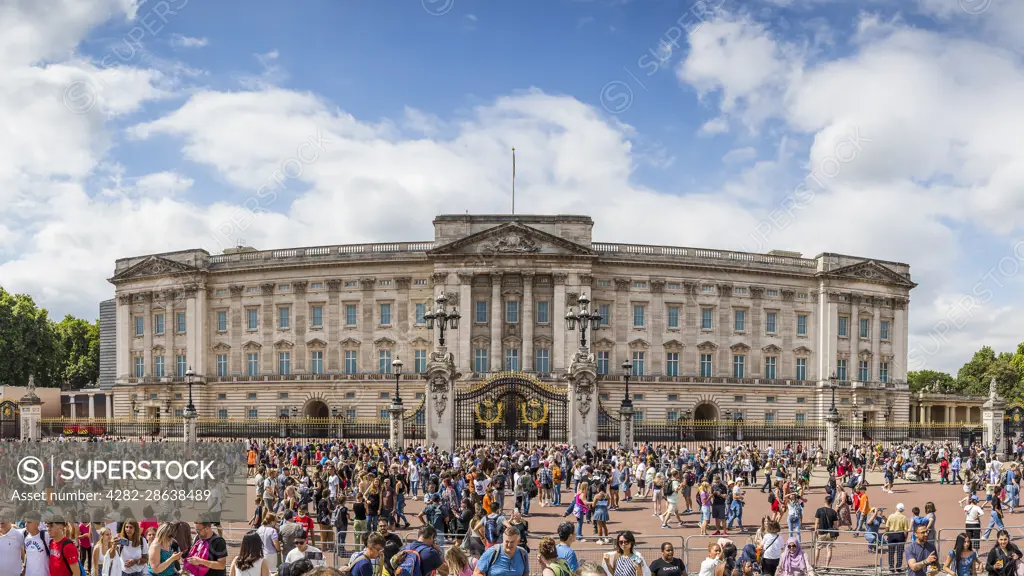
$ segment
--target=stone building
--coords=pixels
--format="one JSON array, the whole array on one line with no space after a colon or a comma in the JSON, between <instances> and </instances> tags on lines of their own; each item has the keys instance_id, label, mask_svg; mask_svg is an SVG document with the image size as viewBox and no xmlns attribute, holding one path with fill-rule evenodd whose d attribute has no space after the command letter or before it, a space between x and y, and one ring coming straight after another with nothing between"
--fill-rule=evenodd
<instances>
[{"instance_id":1,"label":"stone building","mask_svg":"<svg viewBox=\"0 0 1024 576\"><path fill-rule=\"evenodd\" d=\"M118 259L111 281L116 289L116 372L114 416L167 417L182 412L188 397L185 374L190 366L196 374L195 403L203 418L273 418L282 415L375 417L383 413L396 385L391 361L402 358L401 396L419 402L423 395L422 372L438 337L423 320L440 292L461 312L460 326L444 335L468 387L497 370L534 372L541 379L556 382L579 344L579 333L567 329L565 315L584 293L602 318L599 330L587 336L603 377L599 383L600 400L616 407L623 394L622 362L632 361L631 387L639 419L661 420L741 418L747 421L816 422L831 405L830 374L837 376L836 405L845 417L869 422L908 421L911 397L906 384L909 291L914 287L907 264L828 253L807 259L792 253L757 254L693 248L595 242L588 216L444 215L434 219L435 238L426 241L258 250L240 247L215 256L198 249Z\"/></svg>"}]
</instances>

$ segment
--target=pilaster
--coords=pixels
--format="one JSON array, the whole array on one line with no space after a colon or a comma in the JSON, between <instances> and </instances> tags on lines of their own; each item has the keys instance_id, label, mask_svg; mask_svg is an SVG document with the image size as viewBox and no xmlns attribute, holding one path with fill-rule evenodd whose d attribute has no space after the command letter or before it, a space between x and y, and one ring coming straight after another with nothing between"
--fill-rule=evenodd
<instances>
[{"instance_id":1,"label":"pilaster","mask_svg":"<svg viewBox=\"0 0 1024 576\"><path fill-rule=\"evenodd\" d=\"M504 313L501 291L503 274L499 272L490 273L491 284L490 317L490 341L491 371L505 370L502 345L502 332Z\"/></svg>"},{"instance_id":2,"label":"pilaster","mask_svg":"<svg viewBox=\"0 0 1024 576\"><path fill-rule=\"evenodd\" d=\"M403 420L405 409L403 404L397 404L393 402L388 408L389 418L389 444L391 448L400 450L404 448L404 431Z\"/></svg>"},{"instance_id":3,"label":"pilaster","mask_svg":"<svg viewBox=\"0 0 1024 576\"><path fill-rule=\"evenodd\" d=\"M327 370L341 372L343 371L340 343L341 335L342 311L340 307L340 289L343 281L336 279L332 279L325 282L328 289L328 299L325 311L326 315L327 349Z\"/></svg>"},{"instance_id":4,"label":"pilaster","mask_svg":"<svg viewBox=\"0 0 1024 576\"><path fill-rule=\"evenodd\" d=\"M534 335L534 328L536 321L536 314L534 310L533 283L534 275L532 271L522 273L523 292L522 301L522 312L520 320L522 328L522 356L521 363L523 371L531 372L535 370L535 361L533 341Z\"/></svg>"},{"instance_id":5,"label":"pilaster","mask_svg":"<svg viewBox=\"0 0 1024 576\"><path fill-rule=\"evenodd\" d=\"M295 280L290 283L294 297L289 314L290 331L294 336L294 348L292 354L292 360L296 373L312 373L312 361L306 344L307 320L310 312L307 297L308 280Z\"/></svg>"},{"instance_id":6,"label":"pilaster","mask_svg":"<svg viewBox=\"0 0 1024 576\"><path fill-rule=\"evenodd\" d=\"M228 326L230 337L230 344L231 348L229 358L228 374L230 377L234 373L245 374L244 359L242 348L243 340L243 318L244 310L242 302L242 296L246 288L241 285L231 285L229 289L230 293L230 308L228 312Z\"/></svg>"},{"instance_id":7,"label":"pilaster","mask_svg":"<svg viewBox=\"0 0 1024 576\"><path fill-rule=\"evenodd\" d=\"M471 271L464 271L457 274L460 298L460 306L462 317L456 334L457 338L452 349L457 350L456 364L462 372L469 374L473 372L472 366L473 360L471 341L471 332L474 321L475 307L472 296L472 287L474 275Z\"/></svg>"},{"instance_id":8,"label":"pilaster","mask_svg":"<svg viewBox=\"0 0 1024 576\"><path fill-rule=\"evenodd\" d=\"M568 332L565 319L567 307L566 282L569 274L563 272L554 272L552 276L554 284L553 299L550 312L553 329L552 336L551 368L553 372L560 372L565 370L568 361L566 343Z\"/></svg>"}]
</instances>

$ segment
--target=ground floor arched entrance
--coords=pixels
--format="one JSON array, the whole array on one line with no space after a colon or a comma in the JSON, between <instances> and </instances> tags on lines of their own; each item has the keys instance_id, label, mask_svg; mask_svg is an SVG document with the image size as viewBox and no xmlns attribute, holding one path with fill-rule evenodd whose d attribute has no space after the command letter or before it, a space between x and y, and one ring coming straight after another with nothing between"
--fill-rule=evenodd
<instances>
[{"instance_id":1,"label":"ground floor arched entrance","mask_svg":"<svg viewBox=\"0 0 1024 576\"><path fill-rule=\"evenodd\" d=\"M310 400L305 405L303 409L303 417L308 418L313 418L318 419L323 418L325 419L330 417L330 412L327 405L323 401L317 400Z\"/></svg>"}]
</instances>

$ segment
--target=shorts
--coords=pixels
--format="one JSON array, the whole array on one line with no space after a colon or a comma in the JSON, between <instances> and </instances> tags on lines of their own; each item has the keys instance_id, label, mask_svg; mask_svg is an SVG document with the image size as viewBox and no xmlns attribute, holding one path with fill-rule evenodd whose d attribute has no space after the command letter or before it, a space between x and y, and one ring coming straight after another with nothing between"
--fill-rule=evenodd
<instances>
[{"instance_id":1,"label":"shorts","mask_svg":"<svg viewBox=\"0 0 1024 576\"><path fill-rule=\"evenodd\" d=\"M711 506L701 506L701 522L708 522L711 518Z\"/></svg>"},{"instance_id":2,"label":"shorts","mask_svg":"<svg viewBox=\"0 0 1024 576\"><path fill-rule=\"evenodd\" d=\"M820 542L830 543L835 541L837 539L837 535L833 533L819 533L817 536L817 540Z\"/></svg>"},{"instance_id":3,"label":"shorts","mask_svg":"<svg viewBox=\"0 0 1024 576\"><path fill-rule=\"evenodd\" d=\"M726 510L726 506L722 505L712 505L712 518L719 520L725 520L727 515Z\"/></svg>"}]
</instances>

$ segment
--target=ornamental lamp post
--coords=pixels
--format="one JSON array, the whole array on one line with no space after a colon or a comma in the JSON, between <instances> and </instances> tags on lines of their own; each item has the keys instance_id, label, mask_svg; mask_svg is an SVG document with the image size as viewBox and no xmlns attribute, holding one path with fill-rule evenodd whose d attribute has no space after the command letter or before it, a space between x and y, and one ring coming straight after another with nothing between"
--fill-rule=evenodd
<instances>
[{"instance_id":1,"label":"ornamental lamp post","mask_svg":"<svg viewBox=\"0 0 1024 576\"><path fill-rule=\"evenodd\" d=\"M568 330L576 330L578 321L578 328L580 335L580 345L581 349L586 350L587 346L586 332L589 327L593 332L599 328L602 317L598 314L588 310L587 306L591 302L584 292L578 299L579 311L577 312L570 306L565 316Z\"/></svg>"},{"instance_id":2,"label":"ornamental lamp post","mask_svg":"<svg viewBox=\"0 0 1024 576\"><path fill-rule=\"evenodd\" d=\"M393 401L393 405L402 405L403 402L400 396L399 385L403 364L403 363L398 356L391 364L394 376L395 376L395 393Z\"/></svg>"},{"instance_id":3,"label":"ornamental lamp post","mask_svg":"<svg viewBox=\"0 0 1024 576\"><path fill-rule=\"evenodd\" d=\"M832 418L838 418L839 416L835 401L835 391L838 385L838 379L836 373L837 372L833 372L829 379L831 392L831 406L829 410L829 416Z\"/></svg>"},{"instance_id":4,"label":"ornamental lamp post","mask_svg":"<svg viewBox=\"0 0 1024 576\"><path fill-rule=\"evenodd\" d=\"M633 404L629 391L629 381L631 374L632 364L628 359L621 364L625 381L625 392L624 397L621 403L621 408L632 408Z\"/></svg>"},{"instance_id":5,"label":"ornamental lamp post","mask_svg":"<svg viewBox=\"0 0 1024 576\"><path fill-rule=\"evenodd\" d=\"M189 366L185 374L187 380L188 388L188 404L186 408L186 413L191 414L195 414L196 410L193 402L192 387L195 375L193 369Z\"/></svg>"},{"instance_id":6,"label":"ornamental lamp post","mask_svg":"<svg viewBox=\"0 0 1024 576\"><path fill-rule=\"evenodd\" d=\"M445 347L444 333L447 328L454 330L458 329L459 321L461 317L455 305L452 305L451 310L447 311L445 308L448 299L442 291L435 299L437 306L436 310L425 314L424 317L428 329L433 329L436 320L439 333L439 338L438 343L440 347Z\"/></svg>"}]
</instances>

